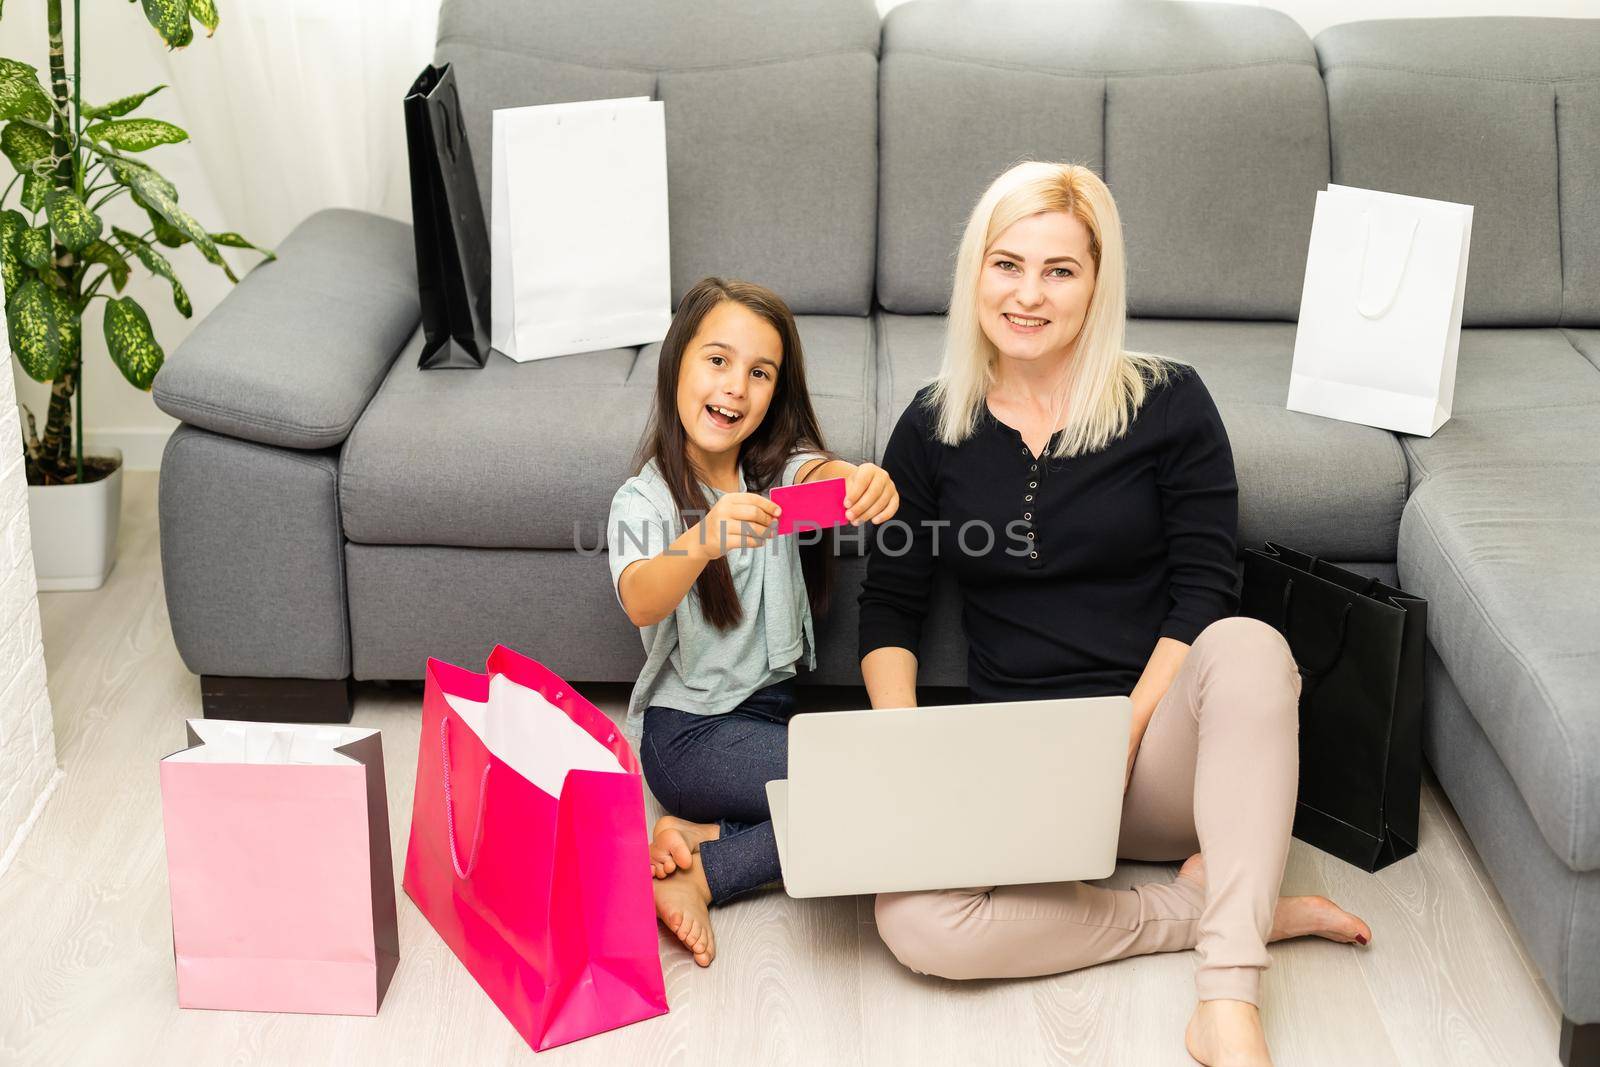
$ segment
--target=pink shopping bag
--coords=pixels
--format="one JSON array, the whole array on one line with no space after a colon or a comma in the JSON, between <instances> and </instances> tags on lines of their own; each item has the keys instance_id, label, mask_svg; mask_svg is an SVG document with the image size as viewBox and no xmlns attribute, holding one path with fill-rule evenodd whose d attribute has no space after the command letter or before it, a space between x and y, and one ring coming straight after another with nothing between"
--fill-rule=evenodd
<instances>
[{"instance_id":1,"label":"pink shopping bag","mask_svg":"<svg viewBox=\"0 0 1600 1067\"><path fill-rule=\"evenodd\" d=\"M183 1008L375 1015L399 961L396 908L380 735L377 730L355 727L200 720L188 720L189 747L161 760L160 773L179 1005Z\"/></svg>"},{"instance_id":2,"label":"pink shopping bag","mask_svg":"<svg viewBox=\"0 0 1600 1067\"><path fill-rule=\"evenodd\" d=\"M658 948L640 768L632 750L607 717L546 667L503 646L494 647L484 675L428 659L414 808L403 883L406 893L530 1046L542 1050L667 1012Z\"/></svg>"}]
</instances>

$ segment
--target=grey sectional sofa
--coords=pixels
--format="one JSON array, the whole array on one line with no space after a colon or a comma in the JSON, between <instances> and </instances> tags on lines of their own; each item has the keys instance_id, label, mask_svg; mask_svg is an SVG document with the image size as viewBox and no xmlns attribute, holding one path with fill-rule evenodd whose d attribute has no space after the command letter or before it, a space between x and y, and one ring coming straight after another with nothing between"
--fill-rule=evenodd
<instances>
[{"instance_id":1,"label":"grey sectional sofa","mask_svg":"<svg viewBox=\"0 0 1600 1067\"><path fill-rule=\"evenodd\" d=\"M1270 538L1401 584L1431 600L1426 752L1565 1012L1568 1060L1600 1063L1600 334L1600 20L1471 19L1377 22L1334 27L1312 41L1288 17L1256 7L1140 1L1104 6L913 0L880 22L870 1L674 0L445 0L436 55L456 65L486 206L493 107L645 94L666 101L674 295L706 273L758 279L783 293L797 312L829 444L849 458L878 457L899 412L935 368L955 242L966 213L990 177L1018 158L1071 159L1096 166L1119 199L1130 248L1131 345L1196 363L1223 413L1238 461L1243 545ZM208 713L346 714L349 679L419 679L429 654L470 665L498 641L524 649L572 680L631 680L643 654L593 550L647 415L657 345L517 365L496 355L482 371L420 371L412 239L405 225L362 213L329 210L306 220L174 353L155 383L156 402L184 422L166 449L160 488L162 559L173 632L186 665L203 678ZM1288 412L1284 405L1314 196L1330 181L1473 203L1476 210L1454 419L1429 440ZM822 622L818 683L856 683L854 596L863 560L845 546L838 609ZM964 642L948 588L929 627L922 681L962 684Z\"/></svg>"}]
</instances>

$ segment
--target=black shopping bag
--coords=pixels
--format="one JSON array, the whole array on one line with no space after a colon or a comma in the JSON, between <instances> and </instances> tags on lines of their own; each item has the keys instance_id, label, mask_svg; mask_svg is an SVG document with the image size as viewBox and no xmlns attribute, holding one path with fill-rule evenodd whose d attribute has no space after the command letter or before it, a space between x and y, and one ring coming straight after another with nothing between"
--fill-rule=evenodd
<instances>
[{"instance_id":1,"label":"black shopping bag","mask_svg":"<svg viewBox=\"0 0 1600 1067\"><path fill-rule=\"evenodd\" d=\"M1427 601L1296 551L1268 542L1263 549L1245 551L1241 613L1273 625L1286 637L1302 675L1300 706L1300 778L1294 836L1370 872L1416 852L1420 804L1422 683Z\"/></svg>"},{"instance_id":2,"label":"black shopping bag","mask_svg":"<svg viewBox=\"0 0 1600 1067\"><path fill-rule=\"evenodd\" d=\"M419 363L422 368L481 368L490 352L490 250L485 220L451 64L426 67L404 98L420 301L425 342Z\"/></svg>"}]
</instances>

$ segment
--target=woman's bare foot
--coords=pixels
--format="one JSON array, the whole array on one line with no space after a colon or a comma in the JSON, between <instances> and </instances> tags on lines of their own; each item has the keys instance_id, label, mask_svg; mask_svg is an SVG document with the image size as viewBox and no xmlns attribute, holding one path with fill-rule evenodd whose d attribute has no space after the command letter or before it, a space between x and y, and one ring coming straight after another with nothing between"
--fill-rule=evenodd
<instances>
[{"instance_id":1,"label":"woman's bare foot","mask_svg":"<svg viewBox=\"0 0 1600 1067\"><path fill-rule=\"evenodd\" d=\"M1208 1000L1199 1003L1186 1028L1185 1045L1191 1056L1206 1067L1271 1067L1272 1062L1256 1006L1245 1001L1231 1000Z\"/></svg>"},{"instance_id":2,"label":"woman's bare foot","mask_svg":"<svg viewBox=\"0 0 1600 1067\"><path fill-rule=\"evenodd\" d=\"M1271 942L1306 936L1315 936L1341 943L1367 944L1372 936L1370 928L1361 918L1343 910L1327 898L1319 896L1279 897L1275 910L1272 929L1267 940ZM1204 886L1205 874L1203 856L1197 853L1186 860L1177 876Z\"/></svg>"},{"instance_id":3,"label":"woman's bare foot","mask_svg":"<svg viewBox=\"0 0 1600 1067\"><path fill-rule=\"evenodd\" d=\"M681 940L699 966L708 967L715 955L715 943L709 915L710 892L702 868L697 866L654 881L653 885L656 908L661 922Z\"/></svg>"},{"instance_id":4,"label":"woman's bare foot","mask_svg":"<svg viewBox=\"0 0 1600 1067\"><path fill-rule=\"evenodd\" d=\"M666 877L678 870L691 868L694 856L703 842L719 839L720 831L718 824L701 824L665 815L655 824L650 849L652 876L658 879Z\"/></svg>"}]
</instances>

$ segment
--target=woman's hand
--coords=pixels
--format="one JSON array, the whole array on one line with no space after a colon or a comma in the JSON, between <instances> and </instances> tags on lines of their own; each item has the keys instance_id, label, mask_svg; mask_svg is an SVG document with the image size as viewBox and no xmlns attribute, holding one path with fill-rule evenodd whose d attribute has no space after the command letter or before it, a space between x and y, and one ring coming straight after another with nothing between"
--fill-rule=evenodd
<instances>
[{"instance_id":1,"label":"woman's hand","mask_svg":"<svg viewBox=\"0 0 1600 1067\"><path fill-rule=\"evenodd\" d=\"M1141 691L1137 686L1131 697L1133 708L1130 724L1129 748L1125 776L1125 791L1130 783L1142 740L1158 701L1151 701L1148 689Z\"/></svg>"},{"instance_id":2,"label":"woman's hand","mask_svg":"<svg viewBox=\"0 0 1600 1067\"><path fill-rule=\"evenodd\" d=\"M899 507L899 493L887 472L871 462L858 465L846 478L845 506L847 519L857 527L864 522L881 523L891 518Z\"/></svg>"},{"instance_id":3,"label":"woman's hand","mask_svg":"<svg viewBox=\"0 0 1600 1067\"><path fill-rule=\"evenodd\" d=\"M755 493L728 493L719 498L699 525L702 529L697 543L708 560L721 558L734 549L760 547L772 537L776 529L775 520L782 510L768 498Z\"/></svg>"},{"instance_id":4,"label":"woman's hand","mask_svg":"<svg viewBox=\"0 0 1600 1067\"><path fill-rule=\"evenodd\" d=\"M1125 785L1130 783L1138 751L1144 735L1160 703L1176 677L1188 653L1190 646L1173 638L1163 636L1158 641L1138 681L1130 695L1132 707L1129 751Z\"/></svg>"}]
</instances>

